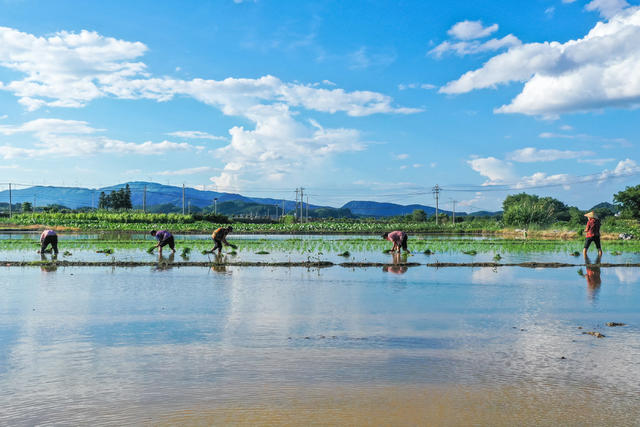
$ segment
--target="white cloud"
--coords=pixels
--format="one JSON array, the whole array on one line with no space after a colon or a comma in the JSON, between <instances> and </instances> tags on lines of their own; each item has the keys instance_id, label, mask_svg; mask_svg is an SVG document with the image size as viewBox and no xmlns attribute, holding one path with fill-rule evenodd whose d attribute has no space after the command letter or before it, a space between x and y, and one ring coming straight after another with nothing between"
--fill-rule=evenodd
<instances>
[{"instance_id":1,"label":"white cloud","mask_svg":"<svg viewBox=\"0 0 640 427\"><path fill-rule=\"evenodd\" d=\"M567 159L574 159L596 155L591 151L578 151L549 149L539 149L531 147L525 147L527 148L520 149L508 154L507 159L512 161L528 163L533 162L546 162Z\"/></svg>"},{"instance_id":2,"label":"white cloud","mask_svg":"<svg viewBox=\"0 0 640 427\"><path fill-rule=\"evenodd\" d=\"M328 158L337 153L363 150L365 145L360 139L360 133L353 129L326 129L313 120L308 125L298 122L288 107L282 104L253 106L247 112L247 117L256 124L255 130L247 130L240 126L233 127L230 131L232 141L227 145L214 151L214 155L227 163L221 173L210 180L220 188L241 188L251 181L265 180L269 182L288 182L294 177L301 179L312 171L322 168Z\"/></svg>"},{"instance_id":3,"label":"white cloud","mask_svg":"<svg viewBox=\"0 0 640 427\"><path fill-rule=\"evenodd\" d=\"M517 177L513 169L512 164L496 158L494 157L489 157L485 158L475 158L466 162L471 166L473 170L490 179L484 183L484 185L501 184L515 181Z\"/></svg>"},{"instance_id":4,"label":"white cloud","mask_svg":"<svg viewBox=\"0 0 640 427\"><path fill-rule=\"evenodd\" d=\"M168 170L154 173L156 174L154 175L169 176L190 175L207 172L211 171L212 168L207 166L198 167L190 168L175 170Z\"/></svg>"},{"instance_id":5,"label":"white cloud","mask_svg":"<svg viewBox=\"0 0 640 427\"><path fill-rule=\"evenodd\" d=\"M402 154L395 155L396 159L400 160L404 160L409 158L409 155L405 153L400 153Z\"/></svg>"},{"instance_id":6,"label":"white cloud","mask_svg":"<svg viewBox=\"0 0 640 427\"><path fill-rule=\"evenodd\" d=\"M562 43L558 42L530 43L512 47L508 51L493 57L480 68L463 74L459 79L450 82L440 89L441 93L458 94L484 88L492 88L512 82L525 82L522 91L508 104L496 109L496 113L516 113L552 117L562 113L598 109L611 106L615 107L634 108L640 104L640 42L640 8L631 7L622 11L606 22L600 22L583 38Z\"/></svg>"},{"instance_id":7,"label":"white cloud","mask_svg":"<svg viewBox=\"0 0 640 427\"><path fill-rule=\"evenodd\" d=\"M563 125L559 127L561 128L559 129L566 131L573 130L573 127L569 125Z\"/></svg>"},{"instance_id":8,"label":"white cloud","mask_svg":"<svg viewBox=\"0 0 640 427\"><path fill-rule=\"evenodd\" d=\"M537 172L530 176L522 177L513 187L517 189L554 185L562 185L565 189L569 189L569 185L571 176L567 174L558 174L548 175L542 172Z\"/></svg>"},{"instance_id":9,"label":"white cloud","mask_svg":"<svg viewBox=\"0 0 640 427\"><path fill-rule=\"evenodd\" d=\"M1 115L0 118L0 120L3 120L8 118L8 115L4 114L6 115Z\"/></svg>"},{"instance_id":10,"label":"white cloud","mask_svg":"<svg viewBox=\"0 0 640 427\"><path fill-rule=\"evenodd\" d=\"M195 139L223 140L222 141L228 140L228 137L218 136L212 135L206 132L198 131L178 131L172 132L166 135L175 136L180 138Z\"/></svg>"},{"instance_id":11,"label":"white cloud","mask_svg":"<svg viewBox=\"0 0 640 427\"><path fill-rule=\"evenodd\" d=\"M448 31L449 36L462 40L471 40L486 37L498 30L498 24L494 24L486 27L484 27L481 21L472 21L467 20L456 23Z\"/></svg>"},{"instance_id":12,"label":"white cloud","mask_svg":"<svg viewBox=\"0 0 640 427\"><path fill-rule=\"evenodd\" d=\"M431 90L437 88L437 86L432 84L426 83L421 84L415 83L411 83L407 84L398 84L398 89L402 91L404 90L411 89L416 89L418 88L427 90Z\"/></svg>"},{"instance_id":13,"label":"white cloud","mask_svg":"<svg viewBox=\"0 0 640 427\"><path fill-rule=\"evenodd\" d=\"M329 113L344 113L350 116L366 116L374 114L413 114L424 110L395 106L392 97L373 91L348 91L335 87L320 87L316 84L288 83L269 75L253 79L235 78L212 80L197 78L186 80L151 76L144 63L137 61L148 48L143 44L106 37L94 32L83 31L77 34L61 32L48 37L38 37L0 26L0 65L26 75L23 79L0 84L0 89L14 94L27 109L33 110L43 107L81 107L92 100L104 97L123 99L147 99L165 102L179 96L185 96L221 110L225 115L241 117L255 125L253 130L238 126L230 128L231 143L214 152L226 164L223 173L211 179L218 184L279 179L293 174L291 165L322 168L321 163L337 153L364 149L358 130L344 128L326 129L316 123L310 125L300 121L298 109ZM145 146L114 141L94 135L70 140L65 145L87 146L85 152L112 150L145 150L148 146L160 150L190 148L188 144L179 145L166 141ZM373 54L363 47L353 57L358 66L385 65L395 60L395 54ZM3 156L36 155L45 151L62 153L62 147L51 148L54 140L52 136L35 151L3 146ZM325 86L335 86L332 82L324 81ZM309 160L298 156L313 156ZM312 169L305 169L306 174L312 173Z\"/></svg>"},{"instance_id":14,"label":"white cloud","mask_svg":"<svg viewBox=\"0 0 640 427\"><path fill-rule=\"evenodd\" d=\"M413 166L411 167L416 168L422 168L424 165L417 163L415 163L411 165Z\"/></svg>"},{"instance_id":15,"label":"white cloud","mask_svg":"<svg viewBox=\"0 0 640 427\"><path fill-rule=\"evenodd\" d=\"M610 18L621 12L621 11L629 6L628 2L624 0L592 0L585 6L585 10L590 11L598 11L602 17L606 18Z\"/></svg>"},{"instance_id":16,"label":"white cloud","mask_svg":"<svg viewBox=\"0 0 640 427\"><path fill-rule=\"evenodd\" d=\"M71 120L51 119L38 119L16 126L0 125L0 135L33 134L36 142L29 148L10 145L0 145L0 157L7 159L26 157L26 158L45 157L67 157L88 156L103 153L153 155L157 155L176 150L198 150L203 148L185 143L177 143L168 141L135 143L122 141L95 134L103 130L90 127L87 122Z\"/></svg>"},{"instance_id":17,"label":"white cloud","mask_svg":"<svg viewBox=\"0 0 640 427\"><path fill-rule=\"evenodd\" d=\"M447 52L452 51L461 56L485 52L494 51L521 45L521 41L516 37L510 34L500 39L492 39L482 42L477 40L456 42L444 41L429 52L431 54L438 58Z\"/></svg>"},{"instance_id":18,"label":"white cloud","mask_svg":"<svg viewBox=\"0 0 640 427\"><path fill-rule=\"evenodd\" d=\"M556 7L552 6L550 7L549 7L544 11L545 15L550 16L548 17L553 17L553 16L555 12L555 8Z\"/></svg>"}]
</instances>

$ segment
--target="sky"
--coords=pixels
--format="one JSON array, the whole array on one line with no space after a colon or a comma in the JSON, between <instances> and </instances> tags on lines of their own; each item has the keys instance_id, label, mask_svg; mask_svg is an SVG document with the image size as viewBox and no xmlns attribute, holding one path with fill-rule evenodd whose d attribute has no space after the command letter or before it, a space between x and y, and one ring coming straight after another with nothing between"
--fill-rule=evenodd
<instances>
[{"instance_id":1,"label":"sky","mask_svg":"<svg viewBox=\"0 0 640 427\"><path fill-rule=\"evenodd\" d=\"M466 211L499 210L505 195L523 192L551 196L585 210L602 201L612 202L613 194L638 183L640 174L640 110L640 2L620 0L432 1L323 1L255 0L103 2L0 0L0 188L45 185L99 187L139 180L254 196L293 199L296 187L304 187L310 203L339 207L350 200L435 205L432 188L438 184L440 208Z\"/></svg>"}]
</instances>

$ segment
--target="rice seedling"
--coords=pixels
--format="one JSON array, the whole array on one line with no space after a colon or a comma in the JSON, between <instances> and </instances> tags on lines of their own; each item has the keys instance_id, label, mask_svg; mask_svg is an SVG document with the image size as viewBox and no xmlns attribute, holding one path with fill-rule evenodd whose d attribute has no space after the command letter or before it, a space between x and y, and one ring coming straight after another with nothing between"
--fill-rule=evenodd
<instances>
[{"instance_id":1,"label":"rice seedling","mask_svg":"<svg viewBox=\"0 0 640 427\"><path fill-rule=\"evenodd\" d=\"M262 250L260 251L255 252L255 254L261 255L265 255L270 253L270 252Z\"/></svg>"},{"instance_id":2,"label":"rice seedling","mask_svg":"<svg viewBox=\"0 0 640 427\"><path fill-rule=\"evenodd\" d=\"M575 251L569 254L572 256L577 257L581 254L577 251Z\"/></svg>"},{"instance_id":3,"label":"rice seedling","mask_svg":"<svg viewBox=\"0 0 640 427\"><path fill-rule=\"evenodd\" d=\"M338 254L338 256L347 257L349 257L351 255L349 251L345 251L343 252Z\"/></svg>"},{"instance_id":4,"label":"rice seedling","mask_svg":"<svg viewBox=\"0 0 640 427\"><path fill-rule=\"evenodd\" d=\"M477 255L477 251L473 249L472 250L462 251L464 254L473 256Z\"/></svg>"},{"instance_id":5,"label":"rice seedling","mask_svg":"<svg viewBox=\"0 0 640 427\"><path fill-rule=\"evenodd\" d=\"M105 249L101 249L94 251L97 253L104 253L106 255L110 255L114 253L114 250L111 248L103 248Z\"/></svg>"},{"instance_id":6,"label":"rice seedling","mask_svg":"<svg viewBox=\"0 0 640 427\"><path fill-rule=\"evenodd\" d=\"M426 255L430 255L435 254L435 251L431 251L433 250L427 248L423 253Z\"/></svg>"},{"instance_id":7,"label":"rice seedling","mask_svg":"<svg viewBox=\"0 0 640 427\"><path fill-rule=\"evenodd\" d=\"M494 261L498 261L502 259L501 255L498 253L494 255L493 259Z\"/></svg>"},{"instance_id":8,"label":"rice seedling","mask_svg":"<svg viewBox=\"0 0 640 427\"><path fill-rule=\"evenodd\" d=\"M157 246L152 246L148 248L146 252L150 254L153 254L156 247Z\"/></svg>"},{"instance_id":9,"label":"rice seedling","mask_svg":"<svg viewBox=\"0 0 640 427\"><path fill-rule=\"evenodd\" d=\"M191 248L189 247L184 247L181 252L180 255L182 258L188 258L189 255L191 251Z\"/></svg>"},{"instance_id":10,"label":"rice seedling","mask_svg":"<svg viewBox=\"0 0 640 427\"><path fill-rule=\"evenodd\" d=\"M73 254L70 251L66 250L63 252L63 256L70 256Z\"/></svg>"},{"instance_id":11,"label":"rice seedling","mask_svg":"<svg viewBox=\"0 0 640 427\"><path fill-rule=\"evenodd\" d=\"M613 256L618 256L622 255L622 252L620 251L612 251L611 254Z\"/></svg>"}]
</instances>

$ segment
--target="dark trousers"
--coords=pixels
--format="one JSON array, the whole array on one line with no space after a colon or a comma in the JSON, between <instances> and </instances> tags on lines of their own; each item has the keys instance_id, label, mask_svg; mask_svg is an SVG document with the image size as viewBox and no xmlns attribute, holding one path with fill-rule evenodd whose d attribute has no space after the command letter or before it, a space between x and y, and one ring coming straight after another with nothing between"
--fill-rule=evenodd
<instances>
[{"instance_id":1,"label":"dark trousers","mask_svg":"<svg viewBox=\"0 0 640 427\"><path fill-rule=\"evenodd\" d=\"M408 236L406 234L402 237L401 246L403 250L408 252L407 245Z\"/></svg>"},{"instance_id":2,"label":"dark trousers","mask_svg":"<svg viewBox=\"0 0 640 427\"><path fill-rule=\"evenodd\" d=\"M168 238L161 241L160 240L159 246L162 247L166 246L167 244L173 251L175 248L175 246L174 237L172 236Z\"/></svg>"},{"instance_id":3,"label":"dark trousers","mask_svg":"<svg viewBox=\"0 0 640 427\"><path fill-rule=\"evenodd\" d=\"M222 241L217 239L214 239L214 247L212 250L212 252L215 252L217 250L221 251L223 246L222 243Z\"/></svg>"},{"instance_id":4,"label":"dark trousers","mask_svg":"<svg viewBox=\"0 0 640 427\"><path fill-rule=\"evenodd\" d=\"M41 243L41 248L40 252L43 254L49 244L51 244L54 253L58 255L58 236L56 235L47 235Z\"/></svg>"},{"instance_id":5,"label":"dark trousers","mask_svg":"<svg viewBox=\"0 0 640 427\"><path fill-rule=\"evenodd\" d=\"M594 236L586 238L584 246L584 249L588 249L590 245L592 242L595 243L596 246L598 250L601 250L600 237L601 236Z\"/></svg>"}]
</instances>

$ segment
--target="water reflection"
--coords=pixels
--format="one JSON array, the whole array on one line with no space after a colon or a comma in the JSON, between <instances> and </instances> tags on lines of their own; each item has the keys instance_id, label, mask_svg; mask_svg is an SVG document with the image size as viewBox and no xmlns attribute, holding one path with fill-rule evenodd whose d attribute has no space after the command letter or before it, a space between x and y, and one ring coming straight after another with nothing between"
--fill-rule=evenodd
<instances>
[{"instance_id":1,"label":"water reflection","mask_svg":"<svg viewBox=\"0 0 640 427\"><path fill-rule=\"evenodd\" d=\"M587 283L587 292L590 300L594 300L597 298L601 285L601 271L599 266L601 261L601 256L597 256L595 263L592 263L589 257L585 253L586 274L584 275L586 279Z\"/></svg>"},{"instance_id":2,"label":"water reflection","mask_svg":"<svg viewBox=\"0 0 640 427\"><path fill-rule=\"evenodd\" d=\"M173 267L175 256L175 252L171 252L167 257L161 254L158 255L158 263L156 268L159 270L165 270L170 269Z\"/></svg>"},{"instance_id":3,"label":"water reflection","mask_svg":"<svg viewBox=\"0 0 640 427\"><path fill-rule=\"evenodd\" d=\"M407 257L408 257L407 253L399 254L401 253L392 253L392 261L393 265L387 265L383 267L383 271L386 272L401 275L408 271L408 267L405 265L407 261Z\"/></svg>"}]
</instances>

